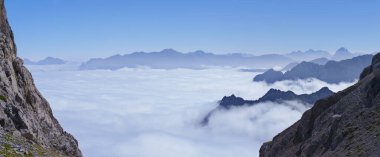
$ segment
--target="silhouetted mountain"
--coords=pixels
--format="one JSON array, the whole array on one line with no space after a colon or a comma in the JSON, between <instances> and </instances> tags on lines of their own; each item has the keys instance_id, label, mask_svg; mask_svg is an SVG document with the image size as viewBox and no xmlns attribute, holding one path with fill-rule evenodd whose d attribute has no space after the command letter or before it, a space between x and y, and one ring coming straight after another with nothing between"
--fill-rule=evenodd
<instances>
[{"instance_id":1,"label":"silhouetted mountain","mask_svg":"<svg viewBox=\"0 0 380 157\"><path fill-rule=\"evenodd\" d=\"M240 71L245 72L261 72L259 73L267 71L269 69L240 69Z\"/></svg>"},{"instance_id":2,"label":"silhouetted mountain","mask_svg":"<svg viewBox=\"0 0 380 157\"><path fill-rule=\"evenodd\" d=\"M308 62L314 63L320 65L324 65L328 62L331 61L327 58L319 58L315 59Z\"/></svg>"},{"instance_id":3,"label":"silhouetted mountain","mask_svg":"<svg viewBox=\"0 0 380 157\"><path fill-rule=\"evenodd\" d=\"M325 58L319 58L315 59L308 62L313 63L320 65L324 65L329 61L330 61L329 59ZM291 70L299 64L300 63L294 62L292 63L291 63L287 65L282 69L280 71L284 72L289 71Z\"/></svg>"},{"instance_id":4,"label":"silhouetted mountain","mask_svg":"<svg viewBox=\"0 0 380 157\"><path fill-rule=\"evenodd\" d=\"M299 64L298 62L295 62L291 63L287 65L283 68L282 67L281 71L288 71L292 69Z\"/></svg>"},{"instance_id":5,"label":"silhouetted mountain","mask_svg":"<svg viewBox=\"0 0 380 157\"><path fill-rule=\"evenodd\" d=\"M234 107L249 106L250 106L261 103L268 102L282 103L285 101L299 101L304 104L309 104L310 105L314 104L317 100L328 97L334 93L326 87L325 87L314 93L310 94L304 94L298 95L291 91L286 92L275 89L270 89L264 96L257 100L244 100L243 98L237 97L234 95L232 95L228 97L226 96L219 102L219 106L215 109L213 110L203 119L202 124L205 125L208 123L209 119L213 114L219 110L228 110Z\"/></svg>"},{"instance_id":6,"label":"silhouetted mountain","mask_svg":"<svg viewBox=\"0 0 380 157\"><path fill-rule=\"evenodd\" d=\"M24 64L29 65L55 65L64 64L67 62L63 60L58 58L48 57L44 59L37 62L34 62L28 59L24 59Z\"/></svg>"},{"instance_id":7,"label":"silhouetted mountain","mask_svg":"<svg viewBox=\"0 0 380 157\"><path fill-rule=\"evenodd\" d=\"M311 49L304 52L302 51L295 51L288 54L286 56L297 61L308 61L313 60L319 58L330 58L331 56L331 54L326 51L320 50L315 50Z\"/></svg>"},{"instance_id":8,"label":"silhouetted mountain","mask_svg":"<svg viewBox=\"0 0 380 157\"><path fill-rule=\"evenodd\" d=\"M339 49L338 49L334 55L333 55L332 59L338 61L347 59L355 57L356 56L347 49L343 47Z\"/></svg>"},{"instance_id":9,"label":"silhouetted mountain","mask_svg":"<svg viewBox=\"0 0 380 157\"><path fill-rule=\"evenodd\" d=\"M355 58L339 61L329 61L324 65L320 65L313 63L307 62L303 62L294 67L293 69L284 73L278 71L270 70L260 75L257 75L253 80L257 82L260 81L264 81L268 83L273 83L278 81L287 80L295 80L300 79L315 78L329 83L352 82L356 80L359 76L363 68L364 68L371 64L372 55L363 55L365 56L353 57Z\"/></svg>"},{"instance_id":10,"label":"silhouetted mountain","mask_svg":"<svg viewBox=\"0 0 380 157\"><path fill-rule=\"evenodd\" d=\"M380 102L380 54L373 56L372 64L363 70L360 80L354 85L325 99L318 100L312 108L304 113L301 119L297 122L273 138L273 140L264 144L260 150L260 157L345 157L349 156L360 157L377 157L380 153Z\"/></svg>"},{"instance_id":11,"label":"silhouetted mountain","mask_svg":"<svg viewBox=\"0 0 380 157\"><path fill-rule=\"evenodd\" d=\"M103 69L111 69L113 70L128 67L132 68L142 66L147 66L152 68L167 69L183 68L198 69L202 69L211 66L227 66L234 67L261 68L267 69L276 66L283 66L293 61L285 56L273 54L268 55L256 56L241 54L230 54L220 55L198 51L190 53L181 53L176 51L172 49L165 49L164 51L158 52L147 53L143 52L138 52L130 54L122 55L117 55L106 58L91 59L87 62L81 65L80 69L84 70Z\"/></svg>"},{"instance_id":12,"label":"silhouetted mountain","mask_svg":"<svg viewBox=\"0 0 380 157\"><path fill-rule=\"evenodd\" d=\"M275 82L284 80L284 74L280 71L276 71L272 69L271 69L267 71L262 74L255 76L254 81L257 82L264 81L268 83L273 83ZM300 64L296 65L299 66L299 65Z\"/></svg>"}]
</instances>

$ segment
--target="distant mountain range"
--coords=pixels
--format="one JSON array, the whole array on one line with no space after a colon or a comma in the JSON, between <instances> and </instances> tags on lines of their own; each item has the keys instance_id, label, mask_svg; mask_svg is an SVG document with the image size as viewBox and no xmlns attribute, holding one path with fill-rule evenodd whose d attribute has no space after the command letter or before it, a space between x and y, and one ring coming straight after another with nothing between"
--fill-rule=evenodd
<instances>
[{"instance_id":1,"label":"distant mountain range","mask_svg":"<svg viewBox=\"0 0 380 157\"><path fill-rule=\"evenodd\" d=\"M79 69L84 70L107 69L115 70L126 67L132 68L139 67L148 67L156 69L174 69L178 68L199 69L216 66L237 67L242 67L250 69L269 69L275 67L284 67L289 64L293 63L293 67L287 67L285 70L289 70L296 65L295 63L305 61L315 62L317 64L321 64L325 63L329 60L340 60L348 58L351 58L356 55L352 53L345 48L341 48L333 55L332 55L326 51L320 50L308 50L304 52L300 51L296 51L285 55L276 54L272 54L256 56L238 53L230 54L219 54L207 53L203 51L198 51L187 53L182 53L172 49L166 49L159 52L138 52L122 55L116 55L106 58L94 58L82 64Z\"/></svg>"},{"instance_id":2,"label":"distant mountain range","mask_svg":"<svg viewBox=\"0 0 380 157\"><path fill-rule=\"evenodd\" d=\"M294 60L299 61L309 61L313 60L317 58L331 58L331 54L329 52L321 50L317 50L309 49L311 50L303 51L295 51L288 54L286 54L286 56Z\"/></svg>"},{"instance_id":3,"label":"distant mountain range","mask_svg":"<svg viewBox=\"0 0 380 157\"><path fill-rule=\"evenodd\" d=\"M328 83L353 82L359 77L362 70L366 67L371 64L372 55L362 55L364 56L354 57L355 58L339 61L328 61L326 64L322 65L310 62L303 62L297 65L290 70L284 73L280 71L276 71L272 69L267 71L264 73L256 76L254 79L255 82L264 81L268 83L273 83L278 81L287 80L295 80L300 79L315 78L324 81Z\"/></svg>"},{"instance_id":4,"label":"distant mountain range","mask_svg":"<svg viewBox=\"0 0 380 157\"><path fill-rule=\"evenodd\" d=\"M325 98L334 94L329 88L325 87L314 93L310 94L304 94L298 95L291 91L286 91L286 92L275 89L270 89L264 96L257 100L244 100L243 98L237 97L234 95L230 96L226 96L219 102L219 106L215 109L210 112L203 120L202 123L203 125L207 125L210 117L216 112L220 110L228 110L234 107L249 106L255 105L260 103L269 102L282 103L285 101L299 101L304 104L308 104L313 105L317 100Z\"/></svg>"},{"instance_id":5,"label":"distant mountain range","mask_svg":"<svg viewBox=\"0 0 380 157\"><path fill-rule=\"evenodd\" d=\"M186 68L195 69L201 69L212 66L246 67L247 68L270 68L276 66L283 66L293 61L293 60L281 55L273 54L257 56L235 53L237 54L226 54L222 55L203 52L204 51L199 51L188 53L183 53L176 51L172 49L166 49L159 52L144 53L146 52L138 52L130 54L122 55L117 55L106 58L102 58L92 59L87 62L83 63L79 68L83 70L104 69L109 69L114 70L126 67L135 68L133 67L145 66L153 68L164 69Z\"/></svg>"},{"instance_id":6,"label":"distant mountain range","mask_svg":"<svg viewBox=\"0 0 380 157\"><path fill-rule=\"evenodd\" d=\"M66 61L58 58L48 57L44 59L36 62L32 61L28 59L24 59L24 64L29 65L55 65L64 64L68 61Z\"/></svg>"},{"instance_id":7,"label":"distant mountain range","mask_svg":"<svg viewBox=\"0 0 380 157\"><path fill-rule=\"evenodd\" d=\"M319 58L315 59L308 62L313 63L320 65L324 65L329 61L330 61L329 59L325 58ZM289 71L291 70L299 64L298 62L295 62L291 63L287 65L281 70L280 71L284 72Z\"/></svg>"},{"instance_id":8,"label":"distant mountain range","mask_svg":"<svg viewBox=\"0 0 380 157\"><path fill-rule=\"evenodd\" d=\"M332 56L329 52L322 50L315 50L311 49L306 51L295 51L285 55L286 56L296 61L302 62L303 61L311 61L320 58L325 58L329 60L333 60L338 61L352 58L357 56L361 54L355 54L351 52L346 48L344 47L340 47Z\"/></svg>"},{"instance_id":9,"label":"distant mountain range","mask_svg":"<svg viewBox=\"0 0 380 157\"><path fill-rule=\"evenodd\" d=\"M301 62L306 61L317 64L322 65L326 64L329 60L340 60L350 58L357 56L345 48L338 49L334 55L330 55L327 51L319 50L295 51L285 55L275 54L271 54L255 56L253 55L237 53L229 54L215 54L202 51L198 51L187 53L182 53L172 49L166 49L159 52L138 52L122 55L116 55L105 58L94 58L82 63L79 69L84 70L106 69L115 70L127 67L129 68L144 67L149 67L155 69L175 69L179 68L196 69L203 69L211 67L243 67L242 71L249 72L260 72L265 71L262 69L270 69L274 67L283 67L281 71L290 71ZM24 59L24 63L27 65L58 65L67 63L67 61L58 58L48 57L39 61L32 61L28 59Z\"/></svg>"}]
</instances>

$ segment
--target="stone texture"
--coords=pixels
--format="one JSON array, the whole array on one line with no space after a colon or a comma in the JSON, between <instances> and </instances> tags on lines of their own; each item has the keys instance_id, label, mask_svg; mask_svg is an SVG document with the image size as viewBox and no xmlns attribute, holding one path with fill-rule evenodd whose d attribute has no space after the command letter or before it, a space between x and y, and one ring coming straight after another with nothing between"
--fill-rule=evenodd
<instances>
[{"instance_id":1,"label":"stone texture","mask_svg":"<svg viewBox=\"0 0 380 157\"><path fill-rule=\"evenodd\" d=\"M299 121L278 135L270 142L264 144L260 150L260 157L328 157L332 156L337 157L346 156L359 157L374 157L379 156L380 152L380 120L380 79L375 77L375 72L380 59L380 54L373 56L373 61L371 65L363 71L361 78L356 84L327 98L317 101L313 108L306 112Z\"/></svg>"},{"instance_id":2,"label":"stone texture","mask_svg":"<svg viewBox=\"0 0 380 157\"><path fill-rule=\"evenodd\" d=\"M54 117L51 109L48 103L36 88L31 75L27 69L23 65L22 59L18 58L16 53L17 51L14 41L13 34L8 22L4 5L4 0L0 0L0 82L0 131L18 138L22 138L29 143L33 143L43 148L55 151L61 156L80 157L82 156L81 152L78 147L78 142L71 135L64 131L58 122ZM25 148L20 148L18 149L22 150Z\"/></svg>"}]
</instances>

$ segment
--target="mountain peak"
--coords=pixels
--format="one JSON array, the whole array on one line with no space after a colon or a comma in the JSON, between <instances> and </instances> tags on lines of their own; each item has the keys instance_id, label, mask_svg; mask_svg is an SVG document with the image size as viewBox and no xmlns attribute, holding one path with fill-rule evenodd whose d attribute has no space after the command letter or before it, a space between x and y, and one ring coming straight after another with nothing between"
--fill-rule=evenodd
<instances>
[{"instance_id":1,"label":"mountain peak","mask_svg":"<svg viewBox=\"0 0 380 157\"><path fill-rule=\"evenodd\" d=\"M331 91L328 87L324 87L322 88L318 91L315 93L327 91Z\"/></svg>"},{"instance_id":2,"label":"mountain peak","mask_svg":"<svg viewBox=\"0 0 380 157\"><path fill-rule=\"evenodd\" d=\"M336 52L336 54L352 54L347 48L343 47L339 48Z\"/></svg>"},{"instance_id":3,"label":"mountain peak","mask_svg":"<svg viewBox=\"0 0 380 157\"><path fill-rule=\"evenodd\" d=\"M165 49L160 52L161 53L169 53L170 54L171 53L176 54L181 52L179 52L173 49L169 48L167 49Z\"/></svg>"},{"instance_id":4,"label":"mountain peak","mask_svg":"<svg viewBox=\"0 0 380 157\"><path fill-rule=\"evenodd\" d=\"M354 57L356 56L347 49L348 48L342 47L338 49L332 58L334 60L339 60L337 61L342 60L349 59Z\"/></svg>"},{"instance_id":5,"label":"mountain peak","mask_svg":"<svg viewBox=\"0 0 380 157\"><path fill-rule=\"evenodd\" d=\"M233 106L242 106L246 103L244 99L239 97L236 97L233 93L231 96L227 97L228 96L223 97L223 98L220 102L220 106L224 108L225 109L229 109Z\"/></svg>"},{"instance_id":6,"label":"mountain peak","mask_svg":"<svg viewBox=\"0 0 380 157\"><path fill-rule=\"evenodd\" d=\"M329 52L321 50L311 49L309 49L305 51L294 51L286 55L289 57L295 60L300 62L301 61L308 61L313 60L319 58L324 58L322 57L330 58L331 56L331 54Z\"/></svg>"}]
</instances>

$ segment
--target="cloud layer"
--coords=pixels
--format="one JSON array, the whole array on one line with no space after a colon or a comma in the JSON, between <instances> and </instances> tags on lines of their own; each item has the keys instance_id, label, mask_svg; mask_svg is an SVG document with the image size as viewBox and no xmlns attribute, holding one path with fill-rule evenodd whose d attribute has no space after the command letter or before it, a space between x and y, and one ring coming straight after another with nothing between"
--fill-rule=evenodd
<instances>
[{"instance_id":1,"label":"cloud layer","mask_svg":"<svg viewBox=\"0 0 380 157\"><path fill-rule=\"evenodd\" d=\"M242 72L236 69L221 68L198 70L178 69L174 70L132 69L124 69L116 71L99 70L95 71L76 71L71 68L57 67L46 70L42 67L30 66L38 87L51 104L54 113L65 129L76 137L85 156L100 157L153 157L229 157L233 156L246 157L258 156L258 150L262 143L269 140L275 135L299 119L306 109L303 105L296 102L287 102L283 104L276 104L269 102L246 108L236 108L229 112L219 112L211 118L209 126L200 128L199 123L208 112L217 106L216 102L224 96L234 94L247 99L256 99L262 96L271 88L275 88L283 90L292 90L298 94L315 92L324 86L328 86L334 91L340 90L350 85L350 83L332 85L316 80L285 81L270 85L263 83L255 83L251 81L255 74Z\"/></svg>"}]
</instances>

